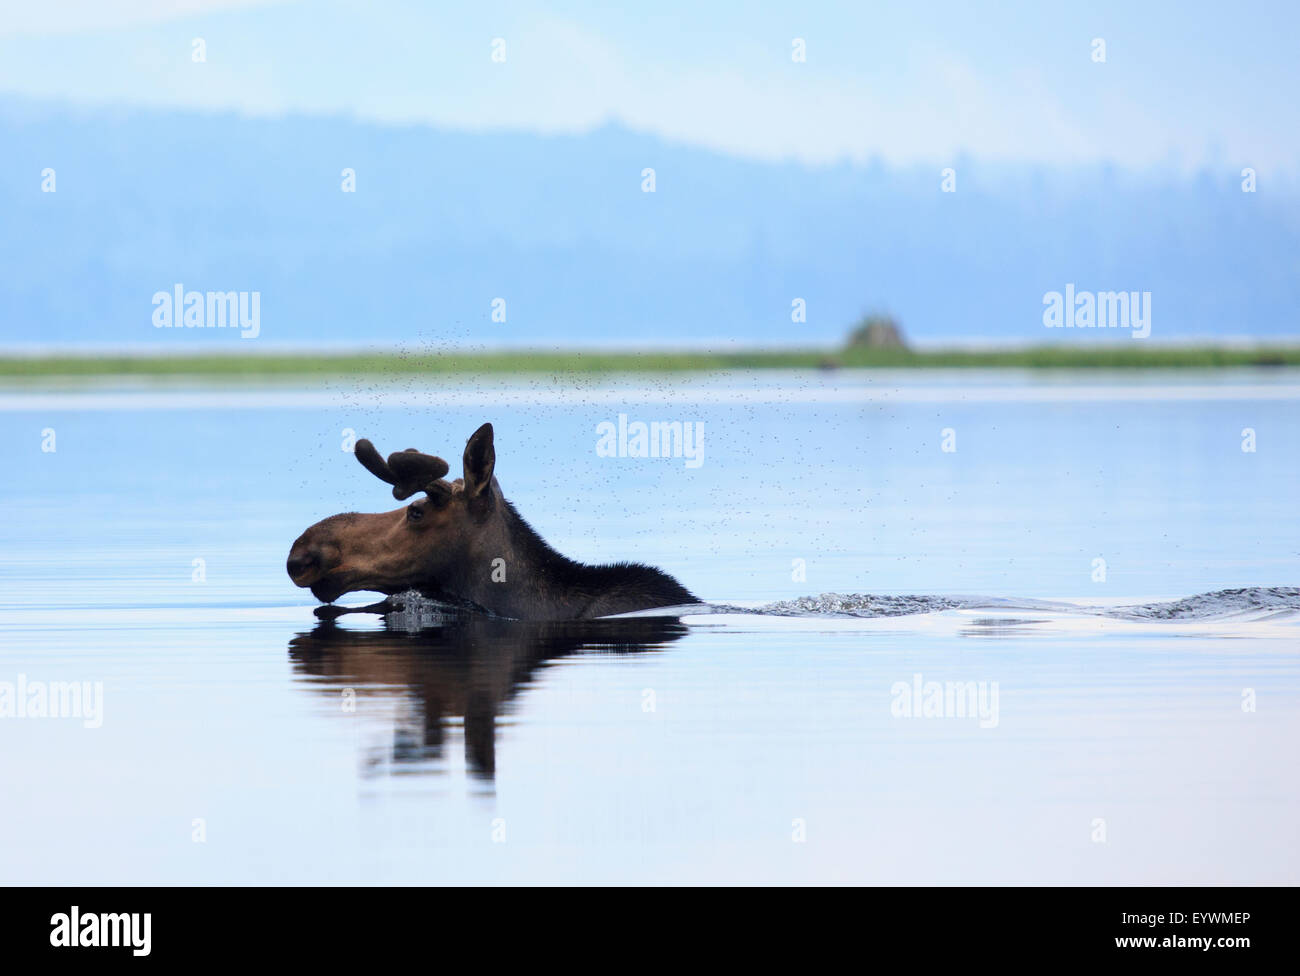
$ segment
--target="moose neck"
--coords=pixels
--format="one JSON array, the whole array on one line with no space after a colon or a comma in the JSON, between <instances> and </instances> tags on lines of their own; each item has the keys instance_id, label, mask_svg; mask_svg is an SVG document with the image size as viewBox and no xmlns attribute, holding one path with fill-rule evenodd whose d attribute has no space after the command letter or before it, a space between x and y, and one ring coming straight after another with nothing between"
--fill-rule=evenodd
<instances>
[{"instance_id":1,"label":"moose neck","mask_svg":"<svg viewBox=\"0 0 1300 976\"><path fill-rule=\"evenodd\" d=\"M573 592L573 584L580 578L586 583L593 569L566 557L552 549L503 498L497 497L502 517L491 519L471 551L472 570L464 574L458 586L459 594L498 615L527 619L541 618L566 619L581 614L581 595Z\"/></svg>"},{"instance_id":2,"label":"moose neck","mask_svg":"<svg viewBox=\"0 0 1300 976\"><path fill-rule=\"evenodd\" d=\"M498 495L501 516L492 518L470 553L472 570L465 572L455 587L457 594L494 613L522 619L579 619L662 606L696 602L694 597L669 576L649 567L634 565L589 566L567 558L550 547L505 500Z\"/></svg>"}]
</instances>

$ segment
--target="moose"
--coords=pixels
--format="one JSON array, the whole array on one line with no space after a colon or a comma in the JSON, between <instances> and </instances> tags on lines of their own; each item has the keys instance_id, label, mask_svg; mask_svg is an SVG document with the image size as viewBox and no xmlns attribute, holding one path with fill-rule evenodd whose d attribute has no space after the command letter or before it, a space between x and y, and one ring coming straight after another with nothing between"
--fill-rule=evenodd
<instances>
[{"instance_id":1,"label":"moose","mask_svg":"<svg viewBox=\"0 0 1300 976\"><path fill-rule=\"evenodd\" d=\"M552 549L507 502L495 477L494 428L486 422L470 437L463 454L463 477L449 483L444 477L451 470L445 460L411 449L383 457L366 438L355 443L355 456L369 472L392 486L392 495L400 501L423 494L404 507L381 514L344 513L327 518L308 528L294 543L285 566L292 581L328 604L346 592L365 590L393 595L413 589L432 599L505 617L527 620L582 620L649 609L701 603L672 576L647 565L624 562L591 566L571 560Z\"/></svg>"}]
</instances>

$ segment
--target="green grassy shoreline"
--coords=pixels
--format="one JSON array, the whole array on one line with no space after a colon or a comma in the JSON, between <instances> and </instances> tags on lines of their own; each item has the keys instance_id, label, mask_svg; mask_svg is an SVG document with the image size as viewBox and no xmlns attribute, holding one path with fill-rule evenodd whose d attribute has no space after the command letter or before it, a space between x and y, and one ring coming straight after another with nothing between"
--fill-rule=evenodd
<instances>
[{"instance_id":1,"label":"green grassy shoreline","mask_svg":"<svg viewBox=\"0 0 1300 976\"><path fill-rule=\"evenodd\" d=\"M239 354L206 353L161 356L99 355L0 356L0 377L206 376L213 377L333 376L362 374L393 375L476 373L584 373L705 371L747 369L880 368L1168 369L1267 366L1300 366L1300 345L1282 345L1247 347L1201 346L1154 346L1136 345L1050 346L984 350L950 349L911 350L854 348L839 351L633 352L528 351L450 352L437 354L365 353L295 353Z\"/></svg>"}]
</instances>

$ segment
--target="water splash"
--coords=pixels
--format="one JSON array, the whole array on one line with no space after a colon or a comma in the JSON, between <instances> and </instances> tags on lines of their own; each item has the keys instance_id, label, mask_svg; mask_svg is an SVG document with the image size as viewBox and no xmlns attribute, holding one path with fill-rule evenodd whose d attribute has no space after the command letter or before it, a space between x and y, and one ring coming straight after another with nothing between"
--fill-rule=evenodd
<instances>
[{"instance_id":1,"label":"water splash","mask_svg":"<svg viewBox=\"0 0 1300 976\"><path fill-rule=\"evenodd\" d=\"M662 616L692 616L704 614L741 614L765 616L886 618L936 613L950 610L1029 611L1130 620L1206 621L1232 618L1277 619L1300 614L1300 587L1250 587L1213 591L1176 600L1128 605L1086 605L1037 599L978 596L902 595L823 593L751 607L722 604L706 604L652 609L618 616L625 617ZM384 613L391 625L412 630L441 625L467 613L483 612L480 608L450 605L410 591L358 611Z\"/></svg>"},{"instance_id":2,"label":"water splash","mask_svg":"<svg viewBox=\"0 0 1300 976\"><path fill-rule=\"evenodd\" d=\"M869 617L902 616L975 606L987 606L992 602L987 599L913 595L902 596L825 593L820 595L775 602L746 612L783 616L818 616L827 615Z\"/></svg>"},{"instance_id":3,"label":"water splash","mask_svg":"<svg viewBox=\"0 0 1300 976\"><path fill-rule=\"evenodd\" d=\"M973 596L957 597L926 595L901 596L829 593L776 602L748 610L728 607L727 611L783 616L822 616L885 617L932 613L955 609L1034 610L1135 620L1209 620L1244 616L1283 616L1300 612L1300 587L1250 587L1214 591L1177 600L1134 605L1103 606L1074 604L1060 601Z\"/></svg>"},{"instance_id":4,"label":"water splash","mask_svg":"<svg viewBox=\"0 0 1300 976\"><path fill-rule=\"evenodd\" d=\"M1246 615L1282 615L1300 611L1300 587L1252 587L1216 591L1167 602L1118 607L1103 611L1106 615L1131 619L1203 620Z\"/></svg>"}]
</instances>

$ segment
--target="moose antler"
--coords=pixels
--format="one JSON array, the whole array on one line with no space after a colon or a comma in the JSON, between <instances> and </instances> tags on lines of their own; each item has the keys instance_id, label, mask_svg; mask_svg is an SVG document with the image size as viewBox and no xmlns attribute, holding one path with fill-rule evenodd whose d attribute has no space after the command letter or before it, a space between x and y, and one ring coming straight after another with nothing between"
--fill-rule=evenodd
<instances>
[{"instance_id":1,"label":"moose antler","mask_svg":"<svg viewBox=\"0 0 1300 976\"><path fill-rule=\"evenodd\" d=\"M438 457L424 454L413 448L390 454L386 462L368 439L359 439L355 445L355 454L359 462L375 476L394 486L392 493L397 500L404 500L419 492L439 491L438 483L450 469L446 461Z\"/></svg>"}]
</instances>

